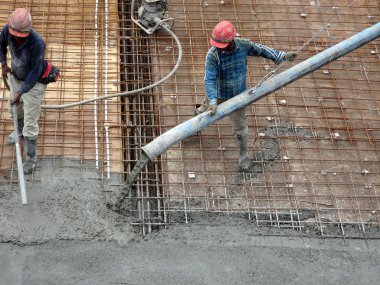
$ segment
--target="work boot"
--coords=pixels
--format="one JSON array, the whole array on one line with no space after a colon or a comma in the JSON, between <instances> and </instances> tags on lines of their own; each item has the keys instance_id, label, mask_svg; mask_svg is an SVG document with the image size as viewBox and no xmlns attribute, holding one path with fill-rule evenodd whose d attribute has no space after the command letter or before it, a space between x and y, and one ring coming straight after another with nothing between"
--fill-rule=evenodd
<instances>
[{"instance_id":1,"label":"work boot","mask_svg":"<svg viewBox=\"0 0 380 285\"><path fill-rule=\"evenodd\" d=\"M18 130L13 131L7 138L7 144L10 145L15 144L16 138L16 134L20 137L22 137L23 126L24 124L23 120L18 120Z\"/></svg>"},{"instance_id":2,"label":"work boot","mask_svg":"<svg viewBox=\"0 0 380 285\"><path fill-rule=\"evenodd\" d=\"M36 166L37 159L36 150L37 139L31 140L25 137L24 141L24 145L26 153L26 159L24 163L23 164L23 168L24 174L29 174L33 172Z\"/></svg>"},{"instance_id":3,"label":"work boot","mask_svg":"<svg viewBox=\"0 0 380 285\"><path fill-rule=\"evenodd\" d=\"M249 170L251 166L251 162L248 156L248 137L246 136L241 136L237 135L236 138L238 142L239 152L239 167L241 171L245 172Z\"/></svg>"}]
</instances>

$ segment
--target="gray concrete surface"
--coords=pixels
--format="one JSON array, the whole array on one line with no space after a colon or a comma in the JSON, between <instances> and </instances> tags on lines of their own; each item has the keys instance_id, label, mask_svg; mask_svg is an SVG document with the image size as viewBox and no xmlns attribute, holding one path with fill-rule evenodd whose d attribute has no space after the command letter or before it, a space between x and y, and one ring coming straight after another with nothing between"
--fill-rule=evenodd
<instances>
[{"instance_id":1,"label":"gray concrete surface","mask_svg":"<svg viewBox=\"0 0 380 285\"><path fill-rule=\"evenodd\" d=\"M135 233L128 217L118 214L107 208L106 203L118 196L121 186L116 179L106 182L93 178L91 168L82 167L81 171L68 160L63 160L61 166L46 159L41 163L34 176L27 176L28 205L22 205L18 185L1 185L0 198L0 285L89 284L145 284L269 284L377 284L380 277L380 241L377 229L373 229L374 234L367 233L366 239L321 238L318 230L300 231L267 227L257 227L256 223L243 218L203 213L193 217L191 224L172 224L168 228L143 236Z\"/></svg>"},{"instance_id":2,"label":"gray concrete surface","mask_svg":"<svg viewBox=\"0 0 380 285\"><path fill-rule=\"evenodd\" d=\"M20 247L12 244L0 244L0 284L14 285L23 284L124 284L132 285L145 284L268 284L377 284L380 277L380 240L352 240L278 236L268 235L267 229L248 228L242 229L249 224L243 223L229 226L213 224L205 225L176 225L157 233L153 233L143 238L137 238L124 245L119 245L115 242L83 241L51 241L45 244Z\"/></svg>"},{"instance_id":3,"label":"gray concrete surface","mask_svg":"<svg viewBox=\"0 0 380 285\"><path fill-rule=\"evenodd\" d=\"M77 161L66 159L58 160L40 159L37 170L33 175L25 175L28 204L22 206L18 184L11 185L7 184L0 185L0 242L8 242L21 245L39 244L54 240L114 240L121 244L127 243L135 235L126 217L109 210L106 206L107 199L116 196L122 188L122 184L118 183L116 178L105 181L98 179L94 165L79 165ZM9 175L17 175L17 167Z\"/></svg>"}]
</instances>

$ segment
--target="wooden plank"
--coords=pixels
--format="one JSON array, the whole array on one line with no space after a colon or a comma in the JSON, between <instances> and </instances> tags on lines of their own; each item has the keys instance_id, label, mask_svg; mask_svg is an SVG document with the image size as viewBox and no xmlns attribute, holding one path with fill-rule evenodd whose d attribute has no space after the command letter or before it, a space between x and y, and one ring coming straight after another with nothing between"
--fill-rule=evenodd
<instances>
[{"instance_id":1,"label":"wooden plank","mask_svg":"<svg viewBox=\"0 0 380 285\"><path fill-rule=\"evenodd\" d=\"M48 85L44 105L59 105L76 102L119 92L119 84L118 27L118 21L117 0L108 1L108 18L106 22L106 8L103 2L96 8L96 1L87 0L77 1L30 1L25 6L29 8L33 17L33 27L44 37L47 47L45 56L61 69L61 76L58 82ZM43 110L41 115L38 154L45 156L62 156L85 160L91 160L98 159L101 171L108 171L103 166L108 160L111 172L123 172L123 161L120 107L120 98L114 98L107 101L99 101L80 106L56 110ZM0 135L5 142L7 134L13 129L8 113L8 106L2 101L1 108ZM6 23L8 12L14 8L11 4L2 2L0 6L0 22ZM1 168L7 167L12 160L12 157L1 163ZM5 97L9 97L1 84L0 93ZM11 147L1 145L7 150Z\"/></svg>"}]
</instances>

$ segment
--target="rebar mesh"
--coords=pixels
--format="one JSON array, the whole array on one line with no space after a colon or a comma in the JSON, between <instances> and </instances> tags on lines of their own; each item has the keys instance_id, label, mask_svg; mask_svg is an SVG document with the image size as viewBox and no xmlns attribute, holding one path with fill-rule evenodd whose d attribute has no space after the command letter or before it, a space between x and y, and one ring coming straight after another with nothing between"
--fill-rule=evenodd
<instances>
[{"instance_id":1,"label":"rebar mesh","mask_svg":"<svg viewBox=\"0 0 380 285\"><path fill-rule=\"evenodd\" d=\"M179 143L161 156L162 172L162 193L163 207L160 211L164 221L137 219L136 224L165 225L174 222L195 222L200 214L220 213L230 215L241 215L262 224L299 229L314 227L323 235L337 234L330 226L341 234L346 234L345 225L353 225L363 233L369 228L378 226L379 198L377 188L379 182L377 137L379 80L377 73L379 61L378 41L375 41L263 99L249 107L248 118L250 130L250 149L254 164L253 173L245 174L238 172L237 149L228 120L224 120ZM228 19L236 25L240 36L286 51L302 49L297 61L301 61L335 44L377 22L379 17L379 8L375 1L338 3L327 1L294 1L290 4L279 1L176 1L171 1L169 17L175 18L174 30L181 39L184 49L184 57L182 67L171 80L162 85L160 96L156 96L156 110L160 110L161 133L192 117L195 104L201 102L204 95L203 80L205 55L209 46L208 39L215 24L222 19ZM175 60L176 49L174 43L159 33L154 50L160 65L160 75L166 74L171 67L166 64ZM249 84L252 88L276 66L267 60L252 58L249 63ZM292 66L285 63L278 72ZM142 200L149 197L133 197Z\"/></svg>"},{"instance_id":2,"label":"rebar mesh","mask_svg":"<svg viewBox=\"0 0 380 285\"><path fill-rule=\"evenodd\" d=\"M379 40L376 40L249 106L247 114L249 126L249 149L254 165L252 173L239 173L237 161L237 147L227 118L174 146L154 161L149 163L141 173L130 194L134 215L133 224L141 227L143 233L174 222L197 222L197 216L207 214L237 215L253 220L257 225L268 224L273 226L307 230L314 226L322 235L347 234L347 226L353 226L364 233L371 227L378 227L380 219L379 128L380 61ZM285 51L302 49L295 64L333 45L379 21L380 11L376 0L347 1L213 0L171 0L166 17L174 18L173 30L183 44L183 58L181 66L172 78L148 92L69 109L42 112L39 156L56 158L64 156L79 160L81 167L87 167L90 159L95 173L102 177L109 177L110 173L121 173L125 180L140 156L141 147L165 131L192 117L195 105L203 100L204 59L209 46L209 37L215 24L222 19L228 19L236 25L240 36ZM17 6L24 4L31 9L35 27L47 41L47 56L60 66L63 75L59 82L48 87L46 104L60 104L113 93L127 91L149 85L168 74L175 63L178 51L173 39L161 29L153 35L145 35L130 19L130 1L67 1L17 1ZM7 183L17 181L8 173L14 162L13 148L4 145L7 134L13 129L8 114L7 92L1 87L0 127L2 135L1 154L1 181ZM248 84L251 88L276 67L272 62L259 58L249 58ZM2 22L6 22L9 11L16 7L16 0L0 4ZM294 63L285 63L277 72L284 70Z\"/></svg>"}]
</instances>

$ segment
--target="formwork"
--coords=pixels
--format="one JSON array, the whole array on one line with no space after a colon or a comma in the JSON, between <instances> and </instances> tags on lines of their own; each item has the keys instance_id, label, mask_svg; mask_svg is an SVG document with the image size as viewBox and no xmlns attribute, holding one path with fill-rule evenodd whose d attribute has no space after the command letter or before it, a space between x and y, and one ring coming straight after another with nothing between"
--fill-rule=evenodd
<instances>
[{"instance_id":1,"label":"formwork","mask_svg":"<svg viewBox=\"0 0 380 285\"><path fill-rule=\"evenodd\" d=\"M217 215L235 215L252 220L253 225L267 225L304 231L314 230L323 235L365 235L370 230L378 230L380 215L379 137L380 61L379 40L376 40L247 107L249 130L249 148L254 168L248 173L239 172L237 160L237 147L228 119L224 119L175 145L145 167L136 180L129 195L132 224L140 227L144 234L172 223L198 223L201 217ZM205 55L210 46L209 39L213 26L224 18L235 24L239 36L283 51L298 50L300 54L294 63L284 63L279 67L264 58L250 58L247 82L250 87L257 85L273 71L278 73L378 22L380 17L380 8L377 0L337 1L191 0L185 1L171 0L166 17L175 19L172 30L181 40L183 55L181 66L171 78L155 88L129 96L121 96L76 107L52 110L44 108L40 122L39 156L51 160L59 172L62 157L76 161L69 167L92 169L99 179L106 179L116 173L124 181L141 155L141 147L164 132L193 117L195 104L201 103L205 94L203 82ZM20 6L29 7L34 17L34 27L47 41L47 56L60 66L62 75L57 83L49 85L44 104L49 105L64 104L138 89L158 81L171 71L177 60L178 48L173 38L162 29L149 36L131 21L131 1L80 1L9 1L0 5L2 22L6 22L10 10ZM16 184L14 148L5 145L6 137L12 129L6 91L2 85L1 118L1 179L3 183ZM33 176L38 180L39 168Z\"/></svg>"}]
</instances>

